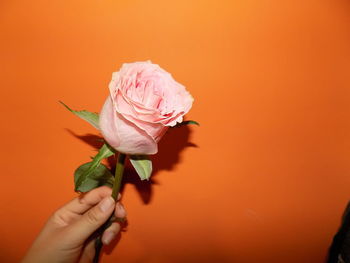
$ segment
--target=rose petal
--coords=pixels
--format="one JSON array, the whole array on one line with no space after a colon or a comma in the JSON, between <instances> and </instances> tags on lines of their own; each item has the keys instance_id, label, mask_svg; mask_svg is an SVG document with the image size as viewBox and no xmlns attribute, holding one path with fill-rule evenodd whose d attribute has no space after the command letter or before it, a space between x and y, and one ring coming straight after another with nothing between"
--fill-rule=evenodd
<instances>
[{"instance_id":1,"label":"rose petal","mask_svg":"<svg viewBox=\"0 0 350 263\"><path fill-rule=\"evenodd\" d=\"M157 142L158 142L163 135L164 135L168 128L168 127L164 125L161 123L155 123L139 120L141 119L137 119L132 116L128 115L123 115L123 117L133 123L138 127L143 130Z\"/></svg>"},{"instance_id":2,"label":"rose petal","mask_svg":"<svg viewBox=\"0 0 350 263\"><path fill-rule=\"evenodd\" d=\"M117 113L116 116L116 125L118 128L118 136L123 139L120 144L116 150L123 153L136 155L139 154L144 154L148 155L155 154L158 152L157 142L143 130L139 128L133 123L124 118L121 114Z\"/></svg>"},{"instance_id":3,"label":"rose petal","mask_svg":"<svg viewBox=\"0 0 350 263\"><path fill-rule=\"evenodd\" d=\"M149 135L143 130L139 128L134 124L126 119L120 114L116 112L111 97L109 96L106 101L101 111L100 116L100 126L101 132L106 141L115 149L120 152L128 154L155 154L158 150L156 141Z\"/></svg>"},{"instance_id":4,"label":"rose petal","mask_svg":"<svg viewBox=\"0 0 350 263\"><path fill-rule=\"evenodd\" d=\"M99 122L100 129L102 134L105 139L112 147L116 149L119 147L120 143L120 139L117 132L116 122L115 118L116 118L115 112L112 101L110 95L106 100L100 113Z\"/></svg>"}]
</instances>

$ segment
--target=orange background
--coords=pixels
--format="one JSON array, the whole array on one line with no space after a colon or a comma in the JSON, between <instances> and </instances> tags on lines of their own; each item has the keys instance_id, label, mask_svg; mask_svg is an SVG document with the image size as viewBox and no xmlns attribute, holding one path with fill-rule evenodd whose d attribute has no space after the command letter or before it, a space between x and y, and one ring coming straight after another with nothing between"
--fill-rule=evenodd
<instances>
[{"instance_id":1,"label":"orange background","mask_svg":"<svg viewBox=\"0 0 350 263\"><path fill-rule=\"evenodd\" d=\"M172 130L161 143L159 155L155 157L156 172L151 184L129 179L124 189L123 200L128 212L129 225L114 249L103 255L103 262L151 263L204 262L323 262L332 239L340 224L341 217L350 195L350 71L350 4L344 0L284 0L188 1L140 0L114 1L2 0L0 4L1 148L0 256L3 262L18 262L52 211L74 197L72 174L75 168L94 154L94 148L73 135L97 134L95 130L65 110L57 101L62 100L73 108L99 111L108 93L107 87L112 73L124 63L150 59L172 73L176 80L184 84L196 99L188 118L200 121L201 126Z\"/></svg>"}]
</instances>

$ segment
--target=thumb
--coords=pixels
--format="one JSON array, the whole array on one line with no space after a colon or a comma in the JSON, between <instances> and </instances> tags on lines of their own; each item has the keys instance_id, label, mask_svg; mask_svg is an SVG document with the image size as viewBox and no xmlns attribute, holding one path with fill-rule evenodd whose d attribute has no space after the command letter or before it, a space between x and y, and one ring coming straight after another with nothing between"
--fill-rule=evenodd
<instances>
[{"instance_id":1,"label":"thumb","mask_svg":"<svg viewBox=\"0 0 350 263\"><path fill-rule=\"evenodd\" d=\"M101 226L105 223L113 212L115 208L115 203L114 199L110 196L108 196L101 200L97 205L93 207L89 210L78 220L71 225L70 225L68 229L71 242L77 244L83 243L87 238L91 235Z\"/></svg>"}]
</instances>

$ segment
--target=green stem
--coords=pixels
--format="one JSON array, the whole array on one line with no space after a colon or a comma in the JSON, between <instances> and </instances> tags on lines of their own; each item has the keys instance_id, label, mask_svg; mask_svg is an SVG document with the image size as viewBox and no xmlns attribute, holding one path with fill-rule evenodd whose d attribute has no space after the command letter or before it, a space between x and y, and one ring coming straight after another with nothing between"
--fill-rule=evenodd
<instances>
[{"instance_id":1,"label":"green stem","mask_svg":"<svg viewBox=\"0 0 350 263\"><path fill-rule=\"evenodd\" d=\"M120 190L122 178L124 170L126 155L121 153L120 153L118 157L118 158L115 171L115 176L114 183L113 187L112 196L115 201L117 201L118 195Z\"/></svg>"},{"instance_id":2,"label":"green stem","mask_svg":"<svg viewBox=\"0 0 350 263\"><path fill-rule=\"evenodd\" d=\"M112 195L111 195L114 200L117 201L117 200L121 185L124 169L125 164L126 156L125 154L119 153L116 165L115 173L115 177L113 186ZM114 217L114 213L113 213L104 225L101 226L98 237L96 238L95 245L95 255L93 261L93 263L98 263L102 247L103 247L102 238L103 232L112 224Z\"/></svg>"}]
</instances>

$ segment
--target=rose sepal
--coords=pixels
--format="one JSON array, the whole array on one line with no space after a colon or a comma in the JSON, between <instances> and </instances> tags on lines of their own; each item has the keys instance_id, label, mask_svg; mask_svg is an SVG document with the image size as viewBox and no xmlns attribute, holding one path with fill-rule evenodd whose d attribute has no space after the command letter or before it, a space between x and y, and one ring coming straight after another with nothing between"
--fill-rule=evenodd
<instances>
[{"instance_id":1,"label":"rose sepal","mask_svg":"<svg viewBox=\"0 0 350 263\"><path fill-rule=\"evenodd\" d=\"M93 127L99 130L99 114L97 113L90 112L86 110L82 110L78 111L72 109L64 103L61 101L59 101L64 107L77 116L91 124Z\"/></svg>"},{"instance_id":2,"label":"rose sepal","mask_svg":"<svg viewBox=\"0 0 350 263\"><path fill-rule=\"evenodd\" d=\"M152 162L149 157L150 156L144 155L131 155L130 154L129 159L131 163L135 169L141 180L149 180L150 177L152 173Z\"/></svg>"},{"instance_id":3,"label":"rose sepal","mask_svg":"<svg viewBox=\"0 0 350 263\"><path fill-rule=\"evenodd\" d=\"M179 123L173 127L180 127L186 125L195 125L200 126L200 125L197 121L191 120L187 120L189 121L184 121L180 123Z\"/></svg>"}]
</instances>

